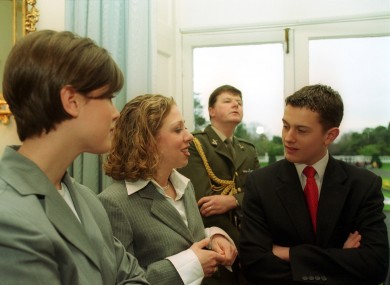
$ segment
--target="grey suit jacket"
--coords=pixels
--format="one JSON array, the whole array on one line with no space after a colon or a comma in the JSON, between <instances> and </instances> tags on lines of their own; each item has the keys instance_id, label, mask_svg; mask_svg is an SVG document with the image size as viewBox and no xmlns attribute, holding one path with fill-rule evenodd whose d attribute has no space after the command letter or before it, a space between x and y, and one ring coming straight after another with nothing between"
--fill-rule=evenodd
<instances>
[{"instance_id":1,"label":"grey suit jacket","mask_svg":"<svg viewBox=\"0 0 390 285\"><path fill-rule=\"evenodd\" d=\"M349 284L360 285L379 284L385 279L389 260L389 246L383 211L383 195L381 191L381 178L366 169L361 169L330 157L324 175L319 201L317 219L317 230L316 235L313 231L301 184L294 164L284 159L254 172L249 175L244 200L244 218L241 230L240 247L240 260L246 276L251 284L323 284L342 285ZM356 230L362 235L361 247L353 249L341 249L349 234ZM290 247L290 263L278 258L272 252L273 244Z\"/></svg>"},{"instance_id":2,"label":"grey suit jacket","mask_svg":"<svg viewBox=\"0 0 390 285\"><path fill-rule=\"evenodd\" d=\"M114 235L123 243L127 250L136 256L140 264L146 271L146 278L152 284L166 285L179 284L184 284L178 273L170 261L165 258L176 254L189 248L193 243L202 239L205 237L204 228L195 199L193 187L190 182L183 196L188 222L188 228L183 222L177 210L159 193L151 182L141 190L129 196L128 196L124 181L116 181L102 192L98 196L103 205L106 209L112 224Z\"/></svg>"},{"instance_id":3,"label":"grey suit jacket","mask_svg":"<svg viewBox=\"0 0 390 285\"><path fill-rule=\"evenodd\" d=\"M92 191L77 183L66 174L63 181L68 187L81 223L47 177L33 162L21 155L11 148L6 148L0 164L0 279L2 284L73 285L147 284L143 271L134 257L127 254L123 246L113 238L112 231L105 211Z\"/></svg>"}]
</instances>

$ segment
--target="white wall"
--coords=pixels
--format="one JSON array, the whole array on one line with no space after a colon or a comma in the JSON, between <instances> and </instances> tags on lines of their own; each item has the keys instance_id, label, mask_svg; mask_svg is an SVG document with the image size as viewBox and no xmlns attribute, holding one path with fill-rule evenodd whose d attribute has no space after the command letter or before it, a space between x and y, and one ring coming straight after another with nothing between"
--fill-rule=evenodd
<instances>
[{"instance_id":1,"label":"white wall","mask_svg":"<svg viewBox=\"0 0 390 285\"><path fill-rule=\"evenodd\" d=\"M65 29L65 0L37 0L37 7L40 11L40 18L37 24L37 30L50 29L60 31Z\"/></svg>"},{"instance_id":2,"label":"white wall","mask_svg":"<svg viewBox=\"0 0 390 285\"><path fill-rule=\"evenodd\" d=\"M209 28L253 25L269 23L270 24L287 22L292 23L298 23L304 21L309 21L336 18L346 18L390 14L390 0L300 0L205 0L180 0L179 23L179 27L183 30L192 29L190 30Z\"/></svg>"},{"instance_id":3,"label":"white wall","mask_svg":"<svg viewBox=\"0 0 390 285\"><path fill-rule=\"evenodd\" d=\"M39 10L40 14L39 20L36 26L38 30L47 29L60 30L64 30L65 24L65 17L64 13L65 9L65 0L37 0L36 8ZM13 116L11 116L9 125L2 125L0 122L0 157L2 154L4 149L6 145L20 144L20 140L19 140L17 135L16 126Z\"/></svg>"}]
</instances>

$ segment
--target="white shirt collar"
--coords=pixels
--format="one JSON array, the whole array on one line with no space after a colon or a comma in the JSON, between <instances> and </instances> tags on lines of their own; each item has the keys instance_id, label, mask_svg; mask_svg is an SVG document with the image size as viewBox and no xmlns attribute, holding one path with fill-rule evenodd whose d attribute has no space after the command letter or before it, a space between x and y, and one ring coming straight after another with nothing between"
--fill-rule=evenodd
<instances>
[{"instance_id":1,"label":"white shirt collar","mask_svg":"<svg viewBox=\"0 0 390 285\"><path fill-rule=\"evenodd\" d=\"M320 182L322 182L324 174L327 164L329 160L329 155L328 151L327 151L324 157L314 164L311 166L314 167L316 169L318 177ZM302 173L304 169L307 165L305 164L294 163L297 170L299 176L301 177Z\"/></svg>"},{"instance_id":2,"label":"white shirt collar","mask_svg":"<svg viewBox=\"0 0 390 285\"><path fill-rule=\"evenodd\" d=\"M211 126L211 127L216 133L220 139L221 139L224 143L227 138L225 135L212 125ZM233 143L234 138L234 134L231 138L230 136L230 138Z\"/></svg>"},{"instance_id":3,"label":"white shirt collar","mask_svg":"<svg viewBox=\"0 0 390 285\"><path fill-rule=\"evenodd\" d=\"M184 193L184 192L187 187L190 180L186 177L179 173L177 170L173 169L169 178L177 193L177 198L180 199ZM134 182L129 181L125 181L127 192L129 196L143 189L150 182L154 184L159 191L159 192L164 193L163 188L153 179L145 180L141 179Z\"/></svg>"}]
</instances>

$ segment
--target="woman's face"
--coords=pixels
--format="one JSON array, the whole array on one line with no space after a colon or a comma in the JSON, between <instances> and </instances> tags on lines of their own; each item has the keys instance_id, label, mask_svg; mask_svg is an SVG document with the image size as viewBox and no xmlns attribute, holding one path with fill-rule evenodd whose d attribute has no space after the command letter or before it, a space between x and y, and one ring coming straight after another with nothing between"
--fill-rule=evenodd
<instances>
[{"instance_id":1,"label":"woman's face","mask_svg":"<svg viewBox=\"0 0 390 285\"><path fill-rule=\"evenodd\" d=\"M192 134L186 129L184 121L182 116L177 106L173 105L170 111L165 119L163 120L162 125L156 136L157 143L157 147L160 153L161 159L161 167L169 168L170 169L183 167L187 165L190 154L188 149L189 145L193 138Z\"/></svg>"},{"instance_id":2,"label":"woman's face","mask_svg":"<svg viewBox=\"0 0 390 285\"><path fill-rule=\"evenodd\" d=\"M78 116L80 119L80 132L82 136L78 142L80 143L83 139L84 147L83 151L98 154L107 152L111 146L112 133L115 122L119 116L119 112L113 104L111 98L100 98L101 95L105 93L107 89L105 86L89 93L89 97L80 96L80 112Z\"/></svg>"}]
</instances>

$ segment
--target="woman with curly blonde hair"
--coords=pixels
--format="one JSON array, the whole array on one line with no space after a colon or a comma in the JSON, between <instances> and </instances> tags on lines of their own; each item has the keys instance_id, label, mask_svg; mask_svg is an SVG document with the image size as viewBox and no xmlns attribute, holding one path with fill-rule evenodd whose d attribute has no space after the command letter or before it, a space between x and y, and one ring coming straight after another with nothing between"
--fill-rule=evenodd
<instances>
[{"instance_id":1,"label":"woman with curly blonde hair","mask_svg":"<svg viewBox=\"0 0 390 285\"><path fill-rule=\"evenodd\" d=\"M114 234L124 245L129 252L134 254L145 271L147 280L154 284L219 284L216 272L219 265L231 266L238 254L232 239L222 230L215 227L205 229L196 203L193 186L188 179L175 170L188 164L189 153L188 148L193 136L186 128L181 114L173 98L157 95L146 94L136 97L126 104L117 121L114 129L112 147L104 164L105 173L114 179L114 183L102 192L99 197L107 212L112 224Z\"/></svg>"}]
</instances>

